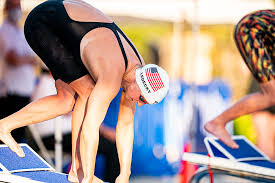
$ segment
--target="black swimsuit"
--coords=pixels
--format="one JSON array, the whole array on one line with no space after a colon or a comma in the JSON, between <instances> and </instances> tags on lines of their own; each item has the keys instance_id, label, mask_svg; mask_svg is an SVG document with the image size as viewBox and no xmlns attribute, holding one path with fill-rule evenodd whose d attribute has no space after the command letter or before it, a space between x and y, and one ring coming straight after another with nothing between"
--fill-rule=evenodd
<instances>
[{"instance_id":1,"label":"black swimsuit","mask_svg":"<svg viewBox=\"0 0 275 183\"><path fill-rule=\"evenodd\" d=\"M96 28L105 27L113 31L119 44L125 63L125 70L126 70L128 63L127 57L125 51L118 33L120 33L132 48L140 61L142 63L138 53L134 46L126 36L115 23L91 22L81 22L72 20L67 13L62 0L49 0L39 5L32 10L28 16L25 23L24 30L25 36L27 41L31 47L47 66L51 72L55 80L60 79L65 82L69 83L89 73L82 61L80 55L80 43L85 34Z\"/></svg>"}]
</instances>

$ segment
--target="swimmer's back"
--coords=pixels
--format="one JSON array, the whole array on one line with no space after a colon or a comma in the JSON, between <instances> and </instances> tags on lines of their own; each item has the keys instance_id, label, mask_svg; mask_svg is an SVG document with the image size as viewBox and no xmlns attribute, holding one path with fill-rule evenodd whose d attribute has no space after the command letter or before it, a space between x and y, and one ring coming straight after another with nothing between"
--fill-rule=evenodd
<instances>
[{"instance_id":1,"label":"swimmer's back","mask_svg":"<svg viewBox=\"0 0 275 183\"><path fill-rule=\"evenodd\" d=\"M71 19L75 21L86 22L97 22L112 23L113 21L107 16L102 12L91 5L83 1L79 0L64 0L63 3L68 15ZM136 49L137 48L133 49L134 48L130 46L129 42L127 42L129 39L127 41L120 35L121 40L127 56L128 60L125 66L126 66L126 73L128 70L127 71L127 66L128 64L128 68L132 68L134 65L139 64L144 65L144 62L141 56ZM81 58L84 49L88 43L92 44L94 44L89 41L92 40L96 42L106 36L107 37L111 36L112 37L114 36L113 32L107 29L100 29L96 30L93 30L86 34L81 42ZM114 53L113 57L118 54L121 55L120 51L116 52L118 53ZM98 47L100 43L95 43L95 47ZM117 44L117 40L116 40L112 43ZM103 51L103 55L104 53L104 49L102 49ZM89 71L93 73L95 72L93 71Z\"/></svg>"},{"instance_id":2,"label":"swimmer's back","mask_svg":"<svg viewBox=\"0 0 275 183\"><path fill-rule=\"evenodd\" d=\"M142 64L142 60L138 52L134 46L124 33L106 16L101 12L87 3L80 1L76 1L66 0L66 2L61 0L49 0L39 5L30 12L25 23L25 36L30 45L33 49L50 69L55 79L59 78L68 83L89 73L96 82L99 73L108 73L115 70L122 74L128 69L137 64Z\"/></svg>"},{"instance_id":3,"label":"swimmer's back","mask_svg":"<svg viewBox=\"0 0 275 183\"><path fill-rule=\"evenodd\" d=\"M91 5L83 1L79 0L64 0L63 3L67 12L69 17L73 20L83 22L102 22L111 23L112 21L111 19L102 13L102 12Z\"/></svg>"}]
</instances>

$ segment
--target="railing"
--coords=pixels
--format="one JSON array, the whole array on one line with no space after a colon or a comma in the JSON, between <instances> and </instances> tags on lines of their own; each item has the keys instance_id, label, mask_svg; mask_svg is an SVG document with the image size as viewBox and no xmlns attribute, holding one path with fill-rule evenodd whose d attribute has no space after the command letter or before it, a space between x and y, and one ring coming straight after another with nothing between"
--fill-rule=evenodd
<instances>
[{"instance_id":1,"label":"railing","mask_svg":"<svg viewBox=\"0 0 275 183\"><path fill-rule=\"evenodd\" d=\"M261 175L244 172L237 171L231 170L224 170L213 168L202 167L194 174L190 180L190 183L209 183L210 181L209 172L213 172L213 183L261 183L274 183L275 181L274 177L270 177Z\"/></svg>"}]
</instances>

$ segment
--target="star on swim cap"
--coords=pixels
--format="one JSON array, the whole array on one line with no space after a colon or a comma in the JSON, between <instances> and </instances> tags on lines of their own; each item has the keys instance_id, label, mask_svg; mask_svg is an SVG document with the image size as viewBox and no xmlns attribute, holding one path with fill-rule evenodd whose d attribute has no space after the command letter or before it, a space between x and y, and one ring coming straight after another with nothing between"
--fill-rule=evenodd
<instances>
[{"instance_id":1,"label":"star on swim cap","mask_svg":"<svg viewBox=\"0 0 275 183\"><path fill-rule=\"evenodd\" d=\"M168 91L169 87L169 79L168 75L166 71L160 67L154 64L149 64L144 66L137 69L136 70L135 75L136 81L141 91L141 94L149 104L156 104L162 101L162 100L166 95Z\"/></svg>"}]
</instances>

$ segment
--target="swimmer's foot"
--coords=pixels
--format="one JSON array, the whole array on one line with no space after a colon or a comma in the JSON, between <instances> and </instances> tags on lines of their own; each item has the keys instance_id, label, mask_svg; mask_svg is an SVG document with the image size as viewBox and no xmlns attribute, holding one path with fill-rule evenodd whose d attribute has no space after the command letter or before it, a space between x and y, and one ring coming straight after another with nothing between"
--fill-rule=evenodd
<instances>
[{"instance_id":1,"label":"swimmer's foot","mask_svg":"<svg viewBox=\"0 0 275 183\"><path fill-rule=\"evenodd\" d=\"M5 144L14 152L20 157L24 157L25 155L22 148L21 148L13 138L9 132L5 132L5 130L2 130L4 129L0 127L0 140Z\"/></svg>"},{"instance_id":2,"label":"swimmer's foot","mask_svg":"<svg viewBox=\"0 0 275 183\"><path fill-rule=\"evenodd\" d=\"M230 147L237 150L238 146L235 141L231 138L231 136L226 130L224 125L223 124L213 120L209 122L205 125L205 127L206 131L214 135L215 136L225 144Z\"/></svg>"}]
</instances>

